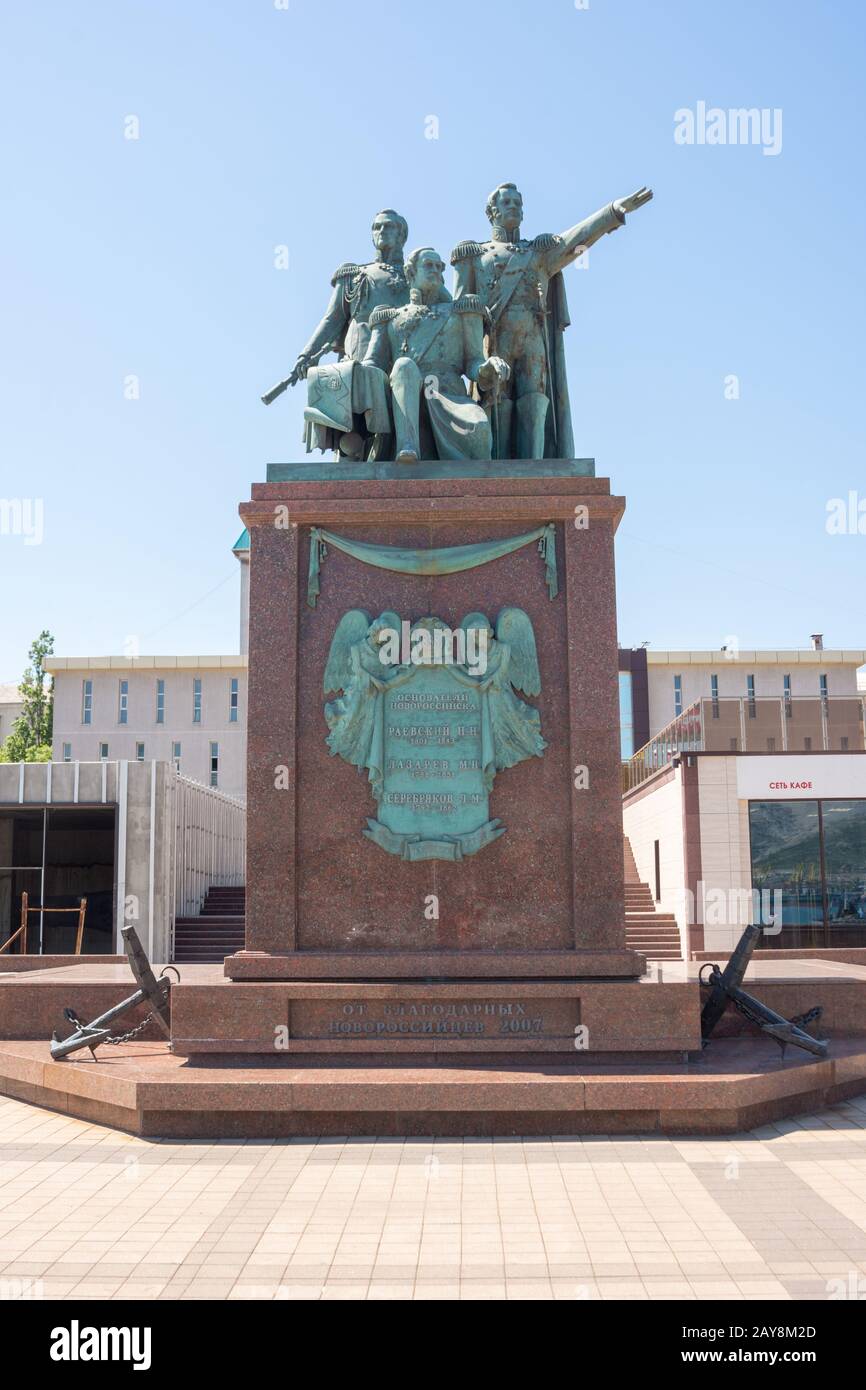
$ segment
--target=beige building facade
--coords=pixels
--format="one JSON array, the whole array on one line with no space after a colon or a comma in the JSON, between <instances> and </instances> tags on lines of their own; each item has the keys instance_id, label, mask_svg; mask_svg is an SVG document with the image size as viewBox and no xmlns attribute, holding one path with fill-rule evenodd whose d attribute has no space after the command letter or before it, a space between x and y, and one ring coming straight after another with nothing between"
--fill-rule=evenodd
<instances>
[{"instance_id":1,"label":"beige building facade","mask_svg":"<svg viewBox=\"0 0 866 1390\"><path fill-rule=\"evenodd\" d=\"M815 649L743 650L731 645L727 649L712 651L646 651L647 689L650 736L655 735L701 699L811 699L856 697L864 692L858 686L858 670L866 664L866 650Z\"/></svg>"},{"instance_id":2,"label":"beige building facade","mask_svg":"<svg viewBox=\"0 0 866 1390\"><path fill-rule=\"evenodd\" d=\"M247 657L240 655L49 658L45 665L55 680L53 754L57 762L114 760L170 762L186 777L236 797L245 796Z\"/></svg>"},{"instance_id":3,"label":"beige building facade","mask_svg":"<svg viewBox=\"0 0 866 1390\"><path fill-rule=\"evenodd\" d=\"M0 748L11 732L15 722L23 712L23 704L18 686L13 683L0 684Z\"/></svg>"},{"instance_id":4,"label":"beige building facade","mask_svg":"<svg viewBox=\"0 0 866 1390\"><path fill-rule=\"evenodd\" d=\"M59 762L133 761L170 763L182 776L236 798L245 799L249 581L249 537L245 529L231 548L240 565L239 652L231 655L50 657L45 664L54 681L53 759Z\"/></svg>"}]
</instances>

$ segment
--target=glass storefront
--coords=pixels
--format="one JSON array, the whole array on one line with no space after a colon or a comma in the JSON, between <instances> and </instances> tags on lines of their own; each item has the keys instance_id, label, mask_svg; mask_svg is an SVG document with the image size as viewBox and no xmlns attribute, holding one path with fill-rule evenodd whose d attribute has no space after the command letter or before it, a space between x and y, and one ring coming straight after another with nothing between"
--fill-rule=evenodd
<instances>
[{"instance_id":1,"label":"glass storefront","mask_svg":"<svg viewBox=\"0 0 866 1390\"><path fill-rule=\"evenodd\" d=\"M850 930L861 931L866 945L866 800L822 801L823 836L828 928L832 945L851 943Z\"/></svg>"},{"instance_id":2,"label":"glass storefront","mask_svg":"<svg viewBox=\"0 0 866 1390\"><path fill-rule=\"evenodd\" d=\"M749 807L752 879L753 889L781 893L782 932L765 940L768 946L794 948L866 945L866 800L750 801Z\"/></svg>"}]
</instances>

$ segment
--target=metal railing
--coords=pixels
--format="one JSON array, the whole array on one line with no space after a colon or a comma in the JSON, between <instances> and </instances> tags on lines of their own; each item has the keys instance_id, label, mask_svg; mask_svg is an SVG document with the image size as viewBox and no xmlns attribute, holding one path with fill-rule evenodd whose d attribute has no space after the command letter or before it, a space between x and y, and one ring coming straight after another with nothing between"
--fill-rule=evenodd
<instances>
[{"instance_id":1,"label":"metal railing","mask_svg":"<svg viewBox=\"0 0 866 1390\"><path fill-rule=\"evenodd\" d=\"M631 790L665 767L678 755L691 752L764 753L818 751L862 751L866 746L865 728L866 702L863 697L735 697L704 697L693 703L623 764L623 792Z\"/></svg>"},{"instance_id":2,"label":"metal railing","mask_svg":"<svg viewBox=\"0 0 866 1390\"><path fill-rule=\"evenodd\" d=\"M177 917L198 915L208 889L215 886L242 886L245 880L246 828L246 807L243 801L175 773L172 790L173 804L174 865L172 909L171 913L172 957L174 953L174 923Z\"/></svg>"}]
</instances>

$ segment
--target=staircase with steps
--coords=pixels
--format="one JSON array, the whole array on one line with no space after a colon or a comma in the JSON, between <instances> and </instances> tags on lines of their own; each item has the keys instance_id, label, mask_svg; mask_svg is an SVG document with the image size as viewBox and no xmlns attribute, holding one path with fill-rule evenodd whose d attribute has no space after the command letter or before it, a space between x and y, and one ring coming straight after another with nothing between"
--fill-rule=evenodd
<instances>
[{"instance_id":1,"label":"staircase with steps","mask_svg":"<svg viewBox=\"0 0 866 1390\"><path fill-rule=\"evenodd\" d=\"M245 887L212 887L208 891L199 916L176 918L174 962L215 963L244 948L245 909ZM626 945L640 951L651 959L682 959L679 929L674 915L657 911L649 886L641 881L629 842L624 839Z\"/></svg>"},{"instance_id":2,"label":"staircase with steps","mask_svg":"<svg viewBox=\"0 0 866 1390\"><path fill-rule=\"evenodd\" d=\"M245 941L245 886L233 887L210 887L207 893L199 916L193 917L177 917L175 924L175 938L174 961L178 963L209 963L222 962L225 957L243 949Z\"/></svg>"},{"instance_id":3,"label":"staircase with steps","mask_svg":"<svg viewBox=\"0 0 866 1390\"><path fill-rule=\"evenodd\" d=\"M681 960L682 954L679 928L673 914L658 912L649 885L641 881L629 840L624 836L625 913L626 921L626 944L629 948L640 951L652 960Z\"/></svg>"}]
</instances>

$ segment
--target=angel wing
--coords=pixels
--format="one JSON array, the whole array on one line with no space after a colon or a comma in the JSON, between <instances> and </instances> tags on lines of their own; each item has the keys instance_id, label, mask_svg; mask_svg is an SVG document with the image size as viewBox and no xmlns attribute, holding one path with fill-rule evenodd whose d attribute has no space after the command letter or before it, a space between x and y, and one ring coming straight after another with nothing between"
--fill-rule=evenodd
<instances>
[{"instance_id":1,"label":"angel wing","mask_svg":"<svg viewBox=\"0 0 866 1390\"><path fill-rule=\"evenodd\" d=\"M531 620L525 611L516 607L505 607L499 613L496 620L496 637L499 642L507 643L510 648L508 675L513 686L528 695L539 695L541 684L534 630Z\"/></svg>"},{"instance_id":2,"label":"angel wing","mask_svg":"<svg viewBox=\"0 0 866 1390\"><path fill-rule=\"evenodd\" d=\"M351 677L351 648L365 638L371 622L370 615L363 610L354 609L345 613L338 623L332 639L324 675L323 689L325 694L335 691L347 690Z\"/></svg>"}]
</instances>

